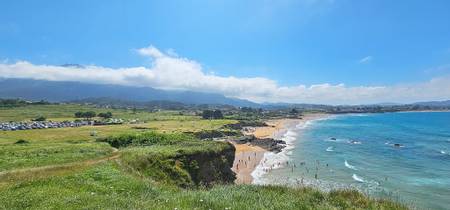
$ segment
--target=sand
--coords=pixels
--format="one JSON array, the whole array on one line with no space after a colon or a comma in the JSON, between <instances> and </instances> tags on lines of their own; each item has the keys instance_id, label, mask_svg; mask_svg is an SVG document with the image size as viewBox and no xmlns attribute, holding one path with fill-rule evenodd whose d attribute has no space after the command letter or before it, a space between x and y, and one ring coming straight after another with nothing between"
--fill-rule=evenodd
<instances>
[{"instance_id":1,"label":"sand","mask_svg":"<svg viewBox=\"0 0 450 210\"><path fill-rule=\"evenodd\" d=\"M251 184L253 180L251 173L253 172L264 156L266 150L256 146L242 145L237 146L241 149L236 148L236 152L232 170L236 173L236 177L235 184Z\"/></svg>"},{"instance_id":2,"label":"sand","mask_svg":"<svg viewBox=\"0 0 450 210\"><path fill-rule=\"evenodd\" d=\"M237 144L233 143L236 149L235 158L232 170L236 173L236 177L235 184L251 184L253 180L251 174L260 163L263 158L265 153L268 151L260 147L247 144ZM254 127L250 128L248 132L244 132L245 135L254 135L258 138L276 138L285 131L289 127L301 123L305 123L310 120L320 119L329 115L325 114L307 114L303 116L302 115L302 119L280 119L265 121L270 126L262 127Z\"/></svg>"}]
</instances>

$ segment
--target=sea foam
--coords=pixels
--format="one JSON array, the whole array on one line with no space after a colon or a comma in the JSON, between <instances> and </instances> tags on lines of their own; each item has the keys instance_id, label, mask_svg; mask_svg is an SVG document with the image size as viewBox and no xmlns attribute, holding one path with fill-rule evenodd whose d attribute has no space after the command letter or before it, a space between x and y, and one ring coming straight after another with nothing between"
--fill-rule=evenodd
<instances>
[{"instance_id":1,"label":"sea foam","mask_svg":"<svg viewBox=\"0 0 450 210\"><path fill-rule=\"evenodd\" d=\"M253 178L253 184L264 184L267 182L262 178L267 170L282 168L286 162L290 160L290 155L292 155L292 151L295 147L295 142L299 134L299 130L303 129L311 125L310 120L309 122L296 124L295 126L288 127L285 133L281 135L281 140L286 141L286 147L282 151L278 153L270 152L266 152L263 158L260 163L251 174Z\"/></svg>"},{"instance_id":2,"label":"sea foam","mask_svg":"<svg viewBox=\"0 0 450 210\"><path fill-rule=\"evenodd\" d=\"M355 181L360 182L365 182L363 178L358 176L355 174L353 174L352 177Z\"/></svg>"},{"instance_id":3,"label":"sea foam","mask_svg":"<svg viewBox=\"0 0 450 210\"><path fill-rule=\"evenodd\" d=\"M358 170L356 167L348 163L346 159L344 163L347 168L354 170Z\"/></svg>"}]
</instances>

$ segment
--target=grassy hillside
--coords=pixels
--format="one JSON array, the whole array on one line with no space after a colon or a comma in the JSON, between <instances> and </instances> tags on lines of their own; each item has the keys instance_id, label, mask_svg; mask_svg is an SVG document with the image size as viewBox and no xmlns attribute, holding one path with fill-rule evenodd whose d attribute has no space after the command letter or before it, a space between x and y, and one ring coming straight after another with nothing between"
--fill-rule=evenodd
<instances>
[{"instance_id":1,"label":"grassy hillside","mask_svg":"<svg viewBox=\"0 0 450 210\"><path fill-rule=\"evenodd\" d=\"M0 190L0 208L5 209L129 209L250 209L388 209L404 209L404 207L391 202L371 200L356 191L344 191L328 193L323 193L309 188L295 189L283 187L275 187L249 186L243 185L237 186L233 185L217 186L210 189L187 189L172 187L141 179L123 171L120 165L111 162L97 165L88 169L65 176L57 176L46 179L13 184Z\"/></svg>"},{"instance_id":2,"label":"grassy hillside","mask_svg":"<svg viewBox=\"0 0 450 210\"><path fill-rule=\"evenodd\" d=\"M148 123L71 128L52 129L0 132L0 209L176 209L340 209L406 209L401 205L388 201L371 199L355 191L341 191L326 193L307 188L296 189L283 187L264 186L229 185L235 178L230 169L234 156L234 147L225 142L203 141L182 132L195 132L205 130L216 130L227 124L237 122L233 120L202 120L194 116L185 119L175 112L141 113L156 118ZM61 107L45 108L49 114L61 119L76 109L69 109L67 104ZM32 115L21 114L14 107L11 111L17 114L16 119L25 119ZM114 110L114 114L122 113L129 114L127 110ZM8 111L3 109L0 113L4 117ZM91 136L91 131L96 131L97 136Z\"/></svg>"}]
</instances>

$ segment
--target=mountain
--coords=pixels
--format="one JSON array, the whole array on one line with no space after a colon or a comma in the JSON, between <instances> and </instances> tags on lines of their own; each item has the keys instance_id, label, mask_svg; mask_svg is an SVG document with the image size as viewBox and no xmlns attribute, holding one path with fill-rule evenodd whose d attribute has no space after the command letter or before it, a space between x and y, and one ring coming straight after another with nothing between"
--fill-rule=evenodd
<instances>
[{"instance_id":1,"label":"mountain","mask_svg":"<svg viewBox=\"0 0 450 210\"><path fill-rule=\"evenodd\" d=\"M169 101L178 102L186 104L223 104L235 106L240 106L257 107L258 104L245 100L226 97L219 94L195 92L191 91L175 91L163 90L147 87L134 87L117 85L97 84L92 84L77 82L67 82L25 79L0 79L0 98L19 98L29 100L46 100L52 102L59 102L80 100L88 98L112 98L121 100L136 101Z\"/></svg>"},{"instance_id":2,"label":"mountain","mask_svg":"<svg viewBox=\"0 0 450 210\"><path fill-rule=\"evenodd\" d=\"M450 100L447 100L443 101L436 101L420 102L414 103L414 105L428 106L439 107L446 107L450 106Z\"/></svg>"}]
</instances>

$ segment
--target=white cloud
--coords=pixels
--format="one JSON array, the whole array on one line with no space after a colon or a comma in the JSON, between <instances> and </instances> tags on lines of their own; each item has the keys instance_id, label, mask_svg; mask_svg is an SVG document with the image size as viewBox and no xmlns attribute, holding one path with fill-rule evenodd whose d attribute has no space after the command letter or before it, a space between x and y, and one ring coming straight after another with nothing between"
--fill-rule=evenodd
<instances>
[{"instance_id":1,"label":"white cloud","mask_svg":"<svg viewBox=\"0 0 450 210\"><path fill-rule=\"evenodd\" d=\"M231 97L235 97L260 102L285 102L308 103L343 104L352 104L386 102L410 102L424 100L439 100L450 99L450 76L439 77L426 82L410 84L403 84L392 86L360 86L350 87L343 84L320 84L308 86L303 85L291 86L281 86L276 81L262 77L256 77L240 78L231 76L227 77L219 76L210 73L206 73L201 64L195 61L177 56L172 50L169 55L152 46L146 48L138 49L137 52L152 59L152 67L116 68L116 69L97 66L87 66L83 68L66 67L46 65L37 65L24 61L13 63L0 63L0 77L9 78L25 78L56 81L76 81L100 84L114 84L131 86L150 87L171 90L186 90L219 93Z\"/></svg>"},{"instance_id":2,"label":"white cloud","mask_svg":"<svg viewBox=\"0 0 450 210\"><path fill-rule=\"evenodd\" d=\"M362 64L371 62L373 59L373 57L371 56L367 56L363 58L358 61L358 62Z\"/></svg>"}]
</instances>

